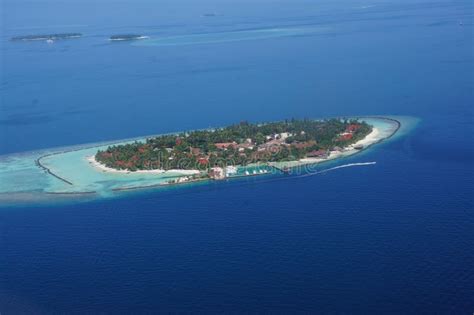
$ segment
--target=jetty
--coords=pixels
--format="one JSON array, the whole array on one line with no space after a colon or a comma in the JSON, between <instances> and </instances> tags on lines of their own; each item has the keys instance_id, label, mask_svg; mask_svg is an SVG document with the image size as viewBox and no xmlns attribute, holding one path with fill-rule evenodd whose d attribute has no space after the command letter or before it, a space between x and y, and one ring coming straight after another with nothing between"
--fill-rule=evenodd
<instances>
[{"instance_id":1,"label":"jetty","mask_svg":"<svg viewBox=\"0 0 474 315\"><path fill-rule=\"evenodd\" d=\"M288 167L279 167L272 163L269 163L268 166L273 169L277 171L278 173L289 174L290 174L290 168Z\"/></svg>"},{"instance_id":2,"label":"jetty","mask_svg":"<svg viewBox=\"0 0 474 315\"><path fill-rule=\"evenodd\" d=\"M62 177L54 173L47 167L43 164L41 163L41 159L45 158L46 157L54 155L55 154L46 154L48 155L44 155L35 160L35 164L49 174L54 177L60 180L69 185L73 185L73 183Z\"/></svg>"}]
</instances>

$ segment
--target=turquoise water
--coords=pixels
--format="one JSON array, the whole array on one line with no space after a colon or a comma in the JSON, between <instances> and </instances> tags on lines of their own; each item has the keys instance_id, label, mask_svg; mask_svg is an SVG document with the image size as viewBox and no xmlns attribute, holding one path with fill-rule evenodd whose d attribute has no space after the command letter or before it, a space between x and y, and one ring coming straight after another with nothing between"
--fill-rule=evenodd
<instances>
[{"instance_id":1,"label":"turquoise water","mask_svg":"<svg viewBox=\"0 0 474 315\"><path fill-rule=\"evenodd\" d=\"M1 314L192 313L471 314L474 307L474 251L474 185L473 106L474 101L473 4L471 0L339 0L172 1L4 0L1 5L0 42L0 188L15 203L0 201L0 310ZM71 188L34 166L34 156L66 148L186 130L223 126L245 120L256 122L286 119L376 115L416 116L410 129L359 154L317 166L311 176L252 176L226 181L111 193L110 188L126 184L121 178L83 172L60 159L49 160L89 188L110 192L99 197L86 195L72 201L70 195L44 195L46 189L67 190ZM11 36L61 32L83 32L82 39L53 42L9 42ZM150 41L110 43L109 36L121 33L136 33L150 36ZM81 158L72 153L66 157L80 163Z\"/></svg>"},{"instance_id":2,"label":"turquoise water","mask_svg":"<svg viewBox=\"0 0 474 315\"><path fill-rule=\"evenodd\" d=\"M79 146L52 149L20 154L4 155L0 170L0 192L3 203L11 202L16 203L23 201L29 203L38 201L61 199L68 197L73 201L87 199L119 196L120 194L114 191L153 187L157 189L162 188L169 180L184 176L176 172L168 172L161 174L151 174L131 172L121 173L105 172L93 166L88 159L95 155L97 151L106 149L111 144L87 144ZM381 139L390 138L393 134L395 138L405 135L416 126L417 119L410 117L392 117L401 123L402 127L398 130L398 124L389 120L373 118L361 118L379 130ZM259 173L265 171L269 175L282 173L277 170L262 164L239 167L237 172L233 177L248 175L266 175ZM297 162L283 162L280 167L294 166L293 173L312 173L321 171L321 165L301 165ZM145 141L146 137L133 140L115 141L111 143L128 143L136 141ZM328 161L332 166L344 163L344 158L339 158L333 161ZM42 168L38 165L40 161Z\"/></svg>"}]
</instances>

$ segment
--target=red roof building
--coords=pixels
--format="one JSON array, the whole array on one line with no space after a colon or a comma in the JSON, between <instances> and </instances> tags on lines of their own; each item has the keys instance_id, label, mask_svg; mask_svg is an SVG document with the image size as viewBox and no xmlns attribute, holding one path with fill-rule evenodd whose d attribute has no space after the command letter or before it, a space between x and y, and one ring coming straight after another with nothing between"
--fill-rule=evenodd
<instances>
[{"instance_id":1,"label":"red roof building","mask_svg":"<svg viewBox=\"0 0 474 315\"><path fill-rule=\"evenodd\" d=\"M303 142L293 143L292 146L298 149L302 149L309 148L317 144L317 142L313 140L309 140L311 141Z\"/></svg>"},{"instance_id":2,"label":"red roof building","mask_svg":"<svg viewBox=\"0 0 474 315\"><path fill-rule=\"evenodd\" d=\"M198 161L199 164L202 165L207 165L209 162L208 158L206 158L202 157L204 158L199 158Z\"/></svg>"},{"instance_id":3,"label":"red roof building","mask_svg":"<svg viewBox=\"0 0 474 315\"><path fill-rule=\"evenodd\" d=\"M227 149L227 148L235 146L237 144L234 142L230 142L228 143L215 143L215 146L219 149Z\"/></svg>"},{"instance_id":4,"label":"red roof building","mask_svg":"<svg viewBox=\"0 0 474 315\"><path fill-rule=\"evenodd\" d=\"M360 127L360 125L355 124L351 124L347 126L346 129L347 132L352 132L350 133L357 131Z\"/></svg>"},{"instance_id":5,"label":"red roof building","mask_svg":"<svg viewBox=\"0 0 474 315\"><path fill-rule=\"evenodd\" d=\"M338 139L338 141L346 141L352 139L353 135L354 134L348 133L344 133L346 134L342 134Z\"/></svg>"}]
</instances>

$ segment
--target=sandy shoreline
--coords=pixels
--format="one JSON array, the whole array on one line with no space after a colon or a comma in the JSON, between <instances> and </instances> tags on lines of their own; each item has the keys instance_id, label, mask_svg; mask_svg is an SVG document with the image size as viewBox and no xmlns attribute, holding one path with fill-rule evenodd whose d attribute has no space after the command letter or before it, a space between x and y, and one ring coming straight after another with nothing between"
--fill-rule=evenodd
<instances>
[{"instance_id":1,"label":"sandy shoreline","mask_svg":"<svg viewBox=\"0 0 474 315\"><path fill-rule=\"evenodd\" d=\"M97 161L94 156L88 156L87 160L91 166L100 171L108 173L131 174L176 174L185 176L186 175L193 175L201 173L199 170L185 170L179 169L163 170L159 169L151 170L139 170L135 171L123 170L119 170L105 166L105 165Z\"/></svg>"},{"instance_id":2,"label":"sandy shoreline","mask_svg":"<svg viewBox=\"0 0 474 315\"><path fill-rule=\"evenodd\" d=\"M372 132L363 139L347 147L341 151L332 151L327 158L304 158L296 161L280 162L274 162L270 163L270 165L282 167L294 167L311 164L316 164L332 160L343 157L349 156L356 153L364 150L368 147L380 141L384 138L378 128L374 127L373 128ZM354 149L359 146L363 146L363 149Z\"/></svg>"},{"instance_id":3,"label":"sandy shoreline","mask_svg":"<svg viewBox=\"0 0 474 315\"><path fill-rule=\"evenodd\" d=\"M194 180L187 175L189 171L177 170L169 171L159 170L132 172L109 169L93 160L97 150L104 150L107 146L144 141L148 138L161 135L147 136L104 142L80 144L57 148L53 148L2 156L0 175L5 179L0 186L0 198L3 203L22 201L29 202L34 200L45 201L55 197L59 200L73 198L91 198L113 197L112 191L133 190L142 188L146 189L178 185L190 185L194 183L205 183L211 179L205 177ZM352 146L340 151L332 151L327 159L305 159L288 162L250 164L246 166L237 166L238 173L235 178L285 173L285 166L290 169L288 173L293 175L305 173L315 174L338 168L349 167L355 165L370 165L376 162L352 163L353 157L362 154L356 161L364 159L365 152L369 151L380 143L390 139L406 135L416 124L418 120L410 117L398 119L389 117L377 116L360 116L353 119L365 120L375 128L368 136L356 143L364 145L359 151ZM344 164L344 160L349 157L348 164ZM259 174L262 169L269 172ZM177 178L183 178L179 183ZM229 180L235 179L230 175Z\"/></svg>"},{"instance_id":4,"label":"sandy shoreline","mask_svg":"<svg viewBox=\"0 0 474 315\"><path fill-rule=\"evenodd\" d=\"M312 164L316 164L352 155L356 153L364 150L368 147L384 139L379 129L373 126L373 130L363 139L345 148L341 151L332 151L327 158L305 158L293 161L273 162L268 163L268 165L282 168L289 167L289 168ZM125 174L167 174L181 176L200 174L200 170L187 170L175 169L166 171L164 170L138 170L133 172L128 170L119 170L108 167L97 161L94 156L89 156L87 159L90 165L94 167L95 169L106 173ZM356 149L356 147L361 147L361 149Z\"/></svg>"},{"instance_id":5,"label":"sandy shoreline","mask_svg":"<svg viewBox=\"0 0 474 315\"><path fill-rule=\"evenodd\" d=\"M381 140L383 138L380 136L380 132L378 128L374 127L373 126L372 132L363 139L350 146L355 147L361 145L365 147Z\"/></svg>"}]
</instances>

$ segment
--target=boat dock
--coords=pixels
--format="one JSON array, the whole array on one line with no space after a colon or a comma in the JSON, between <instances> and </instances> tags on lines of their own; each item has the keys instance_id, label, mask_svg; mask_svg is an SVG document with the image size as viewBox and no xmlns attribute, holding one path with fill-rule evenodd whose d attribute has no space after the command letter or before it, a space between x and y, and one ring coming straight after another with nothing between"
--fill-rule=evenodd
<instances>
[{"instance_id":1,"label":"boat dock","mask_svg":"<svg viewBox=\"0 0 474 315\"><path fill-rule=\"evenodd\" d=\"M286 174L290 174L290 169L288 167L284 167L282 168L275 165L273 163L269 163L268 166L273 169L280 173Z\"/></svg>"}]
</instances>

